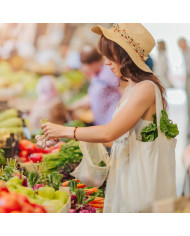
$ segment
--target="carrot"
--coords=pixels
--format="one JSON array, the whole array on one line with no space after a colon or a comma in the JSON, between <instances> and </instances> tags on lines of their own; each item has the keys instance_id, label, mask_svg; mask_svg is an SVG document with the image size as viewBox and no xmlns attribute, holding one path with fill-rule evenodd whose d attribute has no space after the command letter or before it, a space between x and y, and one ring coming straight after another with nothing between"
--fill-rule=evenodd
<instances>
[{"instance_id":1,"label":"carrot","mask_svg":"<svg viewBox=\"0 0 190 236\"><path fill-rule=\"evenodd\" d=\"M80 189L78 188L83 188L87 186L84 184L77 184L77 188Z\"/></svg>"},{"instance_id":2,"label":"carrot","mask_svg":"<svg viewBox=\"0 0 190 236\"><path fill-rule=\"evenodd\" d=\"M62 186L67 187L70 181L71 180L64 182L63 181ZM78 179L72 179L75 180L76 182L80 182L79 181Z\"/></svg>"},{"instance_id":3,"label":"carrot","mask_svg":"<svg viewBox=\"0 0 190 236\"><path fill-rule=\"evenodd\" d=\"M92 204L91 202L89 203L92 207L97 208L103 208L104 205L102 204Z\"/></svg>"},{"instance_id":4,"label":"carrot","mask_svg":"<svg viewBox=\"0 0 190 236\"><path fill-rule=\"evenodd\" d=\"M85 189L83 190L87 193L84 195L89 195L94 193L98 191L98 188L94 188L96 187L89 189Z\"/></svg>"},{"instance_id":5,"label":"carrot","mask_svg":"<svg viewBox=\"0 0 190 236\"><path fill-rule=\"evenodd\" d=\"M104 198L100 197L95 197L94 201L95 200L100 200L104 201Z\"/></svg>"},{"instance_id":6,"label":"carrot","mask_svg":"<svg viewBox=\"0 0 190 236\"><path fill-rule=\"evenodd\" d=\"M89 203L96 204L104 204L104 201L99 201L101 200L97 201L99 200L94 200Z\"/></svg>"}]
</instances>

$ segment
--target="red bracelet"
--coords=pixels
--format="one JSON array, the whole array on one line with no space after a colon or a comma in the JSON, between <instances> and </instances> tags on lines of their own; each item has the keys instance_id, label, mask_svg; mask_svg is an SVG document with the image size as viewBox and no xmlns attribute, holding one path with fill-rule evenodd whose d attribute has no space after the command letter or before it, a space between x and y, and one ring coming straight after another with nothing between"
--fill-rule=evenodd
<instances>
[{"instance_id":1,"label":"red bracelet","mask_svg":"<svg viewBox=\"0 0 190 236\"><path fill-rule=\"evenodd\" d=\"M74 140L77 141L78 141L76 138L76 131L78 127L75 127L74 132Z\"/></svg>"}]
</instances>

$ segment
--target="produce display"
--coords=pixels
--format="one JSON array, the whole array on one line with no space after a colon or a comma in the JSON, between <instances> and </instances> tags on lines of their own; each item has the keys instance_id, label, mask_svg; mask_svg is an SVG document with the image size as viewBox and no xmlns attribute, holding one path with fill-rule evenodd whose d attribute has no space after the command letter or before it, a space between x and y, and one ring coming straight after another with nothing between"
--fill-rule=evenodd
<instances>
[{"instance_id":1,"label":"produce display","mask_svg":"<svg viewBox=\"0 0 190 236\"><path fill-rule=\"evenodd\" d=\"M55 153L59 151L61 148L61 146L65 144L64 142L60 142L55 145L54 146L49 148L45 148L43 149L38 147L37 144L25 139L24 139L19 142L19 150L20 148L19 156L21 161L26 162L32 161L34 163L41 162L45 154Z\"/></svg>"},{"instance_id":2,"label":"produce display","mask_svg":"<svg viewBox=\"0 0 190 236\"><path fill-rule=\"evenodd\" d=\"M47 212L44 207L35 203L30 202L27 196L25 195L14 192L10 192L4 182L0 181L0 213L45 213Z\"/></svg>"},{"instance_id":3,"label":"produce display","mask_svg":"<svg viewBox=\"0 0 190 236\"><path fill-rule=\"evenodd\" d=\"M28 129L30 127L27 118L30 111L33 102L37 97L36 90L36 86L41 76L47 74L43 67L43 73L38 72L40 68L29 71L19 70L12 67L6 62L0 62L0 94L1 99L10 98L10 108L5 107L0 112L0 136L2 140L0 148L0 212L22 212L29 213L36 212L49 213L63 212L92 213L101 212L103 208L104 196L104 190L88 186L73 178L70 174L80 163L83 155L79 147L79 142L67 139L55 139L47 140L44 136L41 130L32 135L32 139L25 135L25 123ZM65 104L69 105L86 95L89 85L86 81L84 75L80 72L76 70L71 70L60 74L54 75L57 88ZM72 126L85 127L85 123L91 123L93 120L90 110L81 111L77 111L81 120L72 120L62 125L67 126ZM13 133L16 138L16 143L15 147L17 151L10 155L12 149L4 151L7 141ZM42 124L48 121L45 117L41 122ZM100 166L105 164L100 162ZM27 107L27 103L31 105Z\"/></svg>"},{"instance_id":4,"label":"produce display","mask_svg":"<svg viewBox=\"0 0 190 236\"><path fill-rule=\"evenodd\" d=\"M69 186L71 190L71 206L70 213L96 213L96 208L103 209L104 199L103 197L98 197L99 195L103 195L102 194L101 190L98 190L98 188L89 188L85 186L85 185L81 183L76 179L75 180L71 180L63 183L63 186Z\"/></svg>"},{"instance_id":5,"label":"produce display","mask_svg":"<svg viewBox=\"0 0 190 236\"><path fill-rule=\"evenodd\" d=\"M5 206L0 206L0 212L47 212L54 213L58 212L81 213L91 213L102 212L104 201L104 193L102 189L95 188L87 186L76 179L64 181L65 179L62 171L65 165L69 165L81 160L82 156L80 151L78 142L70 141L67 143L62 143L62 146L59 152L50 154L42 153L44 156L41 162L39 161L35 163L36 167L36 171L31 171L21 168L20 162L15 159L5 159L3 155L3 151L0 152L1 167L0 172L0 180L7 192L13 198L9 197L10 201L14 201L14 198L20 198L17 196L24 196L25 202L23 206L18 204L14 209L9 209ZM22 140L19 144L20 150L27 152L29 157L33 151L40 151L37 145L28 140ZM55 163L52 169L53 159L55 155ZM47 152L47 149L43 149L44 152ZM59 156L61 160L58 160L57 156ZM3 191L1 187L0 193ZM29 208L29 204L32 206ZM33 207L37 209L32 209Z\"/></svg>"},{"instance_id":6,"label":"produce display","mask_svg":"<svg viewBox=\"0 0 190 236\"><path fill-rule=\"evenodd\" d=\"M64 174L67 179L69 173L79 164L82 158L82 153L80 150L79 146L79 142L72 140L71 140L61 147L60 151L55 153L48 154L44 156L42 162L44 163L45 169L44 167L44 172L49 173L53 171L59 171ZM69 171L67 169L68 167Z\"/></svg>"}]
</instances>

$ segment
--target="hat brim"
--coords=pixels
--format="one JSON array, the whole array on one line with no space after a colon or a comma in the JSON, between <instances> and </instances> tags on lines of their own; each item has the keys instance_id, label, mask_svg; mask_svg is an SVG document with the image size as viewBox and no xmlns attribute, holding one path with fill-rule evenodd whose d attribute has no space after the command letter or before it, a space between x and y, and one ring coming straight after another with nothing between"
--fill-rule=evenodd
<instances>
[{"instance_id":1,"label":"hat brim","mask_svg":"<svg viewBox=\"0 0 190 236\"><path fill-rule=\"evenodd\" d=\"M113 32L113 30L111 29L107 29L101 26L97 25L91 28L92 33L93 32L100 35L104 35L106 38L115 42L121 46L129 55L132 60L136 65L137 67L146 72L153 73L151 69L147 66L144 60L142 60L141 56L136 52L135 51L129 44L127 44L125 40L121 38L121 36L119 32Z\"/></svg>"}]
</instances>

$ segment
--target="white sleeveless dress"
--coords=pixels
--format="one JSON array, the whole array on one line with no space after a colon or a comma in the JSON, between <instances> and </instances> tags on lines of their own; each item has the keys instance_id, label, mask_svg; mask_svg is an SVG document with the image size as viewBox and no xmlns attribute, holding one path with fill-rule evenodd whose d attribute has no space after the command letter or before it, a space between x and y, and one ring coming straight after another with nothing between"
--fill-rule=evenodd
<instances>
[{"instance_id":1,"label":"white sleeveless dress","mask_svg":"<svg viewBox=\"0 0 190 236\"><path fill-rule=\"evenodd\" d=\"M125 197L124 197L126 193L125 188L128 182L126 178L126 173L125 173L129 167L128 162L128 151L127 144L126 146L129 136L129 131L122 136L113 142L112 150L111 151L110 161L111 163L109 173L107 180L104 207L103 212L106 213L122 213L130 212L127 205L126 204ZM152 122L153 121L148 121L140 119L137 123L134 128L136 132L137 138L139 140L141 140L141 136L140 134L141 130ZM130 93L120 104L116 109L113 115L113 119L117 113L122 109L129 99ZM132 196L130 197L134 197L136 196ZM130 176L127 177L130 178Z\"/></svg>"}]
</instances>

